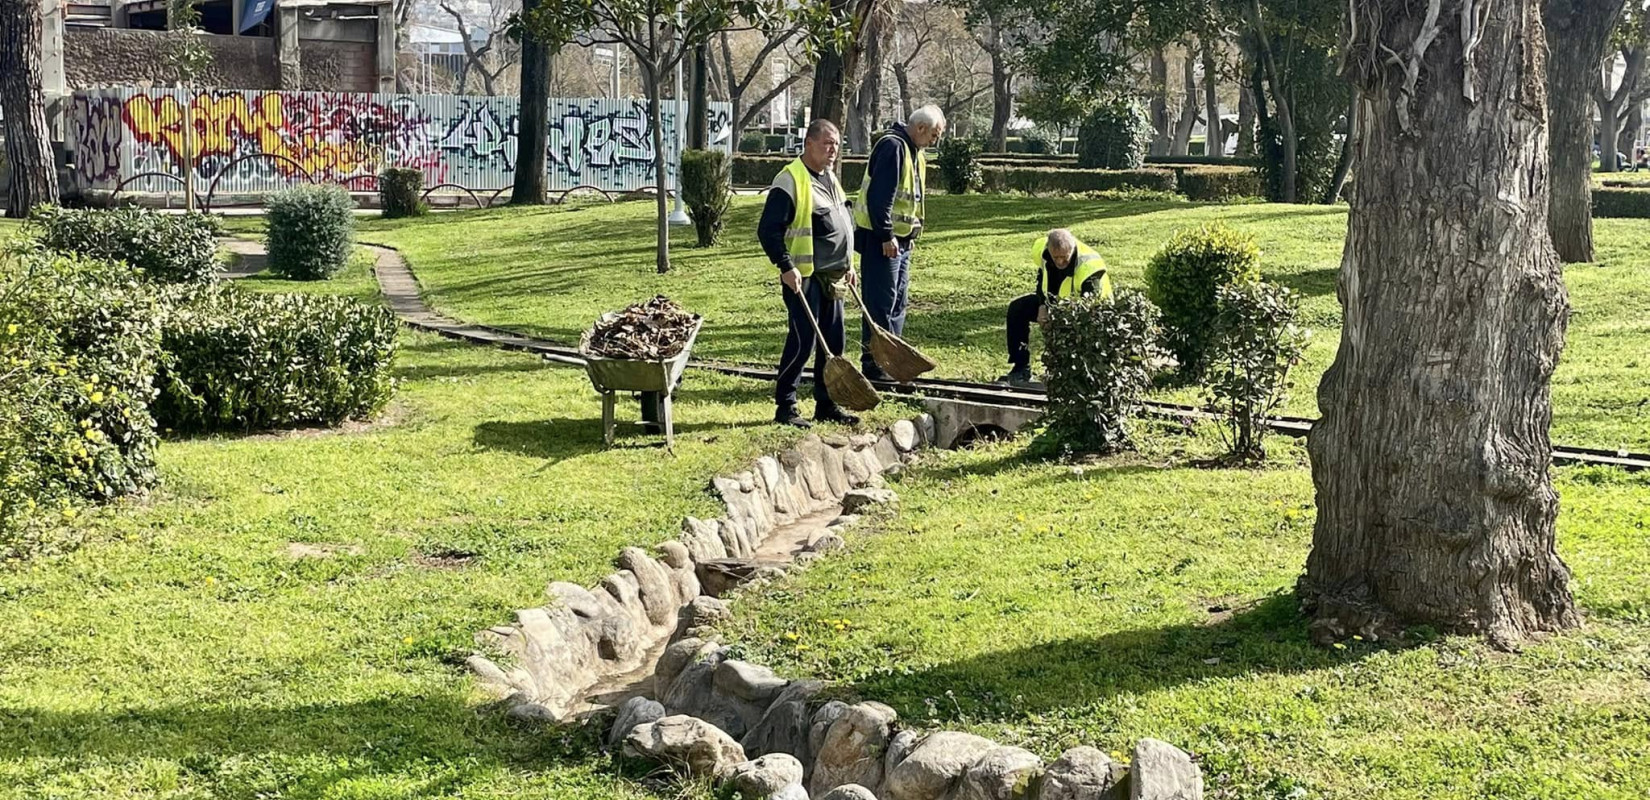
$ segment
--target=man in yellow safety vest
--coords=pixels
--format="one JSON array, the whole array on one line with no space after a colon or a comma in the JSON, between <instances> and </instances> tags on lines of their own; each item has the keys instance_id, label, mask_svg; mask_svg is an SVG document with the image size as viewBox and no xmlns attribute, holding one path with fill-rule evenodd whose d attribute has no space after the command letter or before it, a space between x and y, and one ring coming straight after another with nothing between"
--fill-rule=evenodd
<instances>
[{"instance_id":1,"label":"man in yellow safety vest","mask_svg":"<svg viewBox=\"0 0 1650 800\"><path fill-rule=\"evenodd\" d=\"M1033 257L1039 268L1036 292L1016 298L1009 304L1007 314L1007 342L1011 371L998 380L1002 382L1022 383L1031 381L1029 336L1033 319L1040 324L1046 320L1046 304L1051 298L1068 299L1081 295L1111 298L1112 291L1105 263L1097 251L1080 242L1068 229L1054 229L1036 242Z\"/></svg>"},{"instance_id":2,"label":"man in yellow safety vest","mask_svg":"<svg viewBox=\"0 0 1650 800\"><path fill-rule=\"evenodd\" d=\"M840 409L830 398L822 378L828 348L832 354L841 354L845 345L843 301L837 284L856 279L851 264L853 221L845 196L831 168L840 148L840 132L830 120L815 120L807 127L802 155L779 172L769 191L756 233L765 253L780 272L783 299L788 313L788 331L777 375L775 422L802 428L812 427L797 409L797 386L811 353L814 357L814 420L854 425L858 418ZM811 311L826 341L821 344L807 315Z\"/></svg>"}]
</instances>

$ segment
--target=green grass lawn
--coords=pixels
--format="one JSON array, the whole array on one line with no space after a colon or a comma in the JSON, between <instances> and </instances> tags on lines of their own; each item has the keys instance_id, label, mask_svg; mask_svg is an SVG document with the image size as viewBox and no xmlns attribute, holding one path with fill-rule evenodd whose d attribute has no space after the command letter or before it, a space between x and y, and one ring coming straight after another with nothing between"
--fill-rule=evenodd
<instances>
[{"instance_id":1,"label":"green grass lawn","mask_svg":"<svg viewBox=\"0 0 1650 800\"><path fill-rule=\"evenodd\" d=\"M482 709L461 664L476 631L509 620L512 610L543 603L544 586L556 579L590 583L607 573L621 546L651 544L673 535L682 515L715 515L707 478L786 445L795 436L768 424L770 388L750 382L695 373L680 394L677 453L667 457L656 438L622 432L618 448L602 450L599 403L582 372L426 335L406 334L396 368L398 395L380 421L333 430L167 440L159 453L164 485L151 499L107 509L82 531L86 543L68 554L0 570L0 798L617 798L643 796L642 786L613 772L576 733L523 730ZM371 292L365 261L359 260L333 282L299 286L261 277L249 282L260 289ZM300 557L288 551L294 543L342 548L328 558ZM620 418L636 419L633 402Z\"/></svg>"},{"instance_id":2,"label":"green grass lawn","mask_svg":"<svg viewBox=\"0 0 1650 800\"><path fill-rule=\"evenodd\" d=\"M1052 757L1065 748L1084 743L1126 754L1139 737L1159 737L1202 755L1213 797L1276 800L1293 797L1396 800L1641 798L1650 778L1650 579L1642 566L1650 557L1650 477L1593 469L1563 469L1559 549L1575 572L1574 589L1590 617L1587 628L1507 655L1455 638L1322 649L1312 646L1290 594L1309 546L1313 518L1311 483L1302 452L1287 445L1265 471L1202 470L1184 464L1208 446L1176 437L1149 439L1142 453L1080 468L1025 460L1018 443L953 454L911 471L899 484L903 513L882 531L851 536L849 552L774 585L752 602L736 603L727 634L753 658L785 673L838 680L898 709L903 719L925 728L966 729Z\"/></svg>"},{"instance_id":3,"label":"green grass lawn","mask_svg":"<svg viewBox=\"0 0 1650 800\"><path fill-rule=\"evenodd\" d=\"M396 246L407 254L433 306L453 316L571 343L602 312L659 293L671 295L708 319L695 352L704 357L771 363L778 360L785 323L776 276L753 241L760 200L740 197L731 215L723 247L695 249L686 230L675 233L674 272L661 277L653 273L652 205L640 203L536 209L503 209L437 214L413 221L364 223L363 240ZM937 375L990 380L1005 370L1004 316L1007 300L1032 288L1035 274L1029 258L1037 234L1055 226L1068 226L1107 257L1119 287L1141 287L1145 262L1175 230L1218 220L1256 235L1263 249L1263 269L1269 278L1297 289L1305 296L1303 313L1316 331L1288 408L1289 413L1316 415L1315 387L1337 346L1340 311L1334 290L1345 227L1345 208L1256 205L1202 206L1170 202L1115 202L994 196L936 197L930 205L931 229L916 253L907 337L941 362ZM1566 270L1574 311L1568 346L1554 383L1556 441L1650 451L1650 229L1634 220L1600 220L1597 225L1601 261ZM1196 394L1182 390L1175 399L1194 401Z\"/></svg>"}]
</instances>

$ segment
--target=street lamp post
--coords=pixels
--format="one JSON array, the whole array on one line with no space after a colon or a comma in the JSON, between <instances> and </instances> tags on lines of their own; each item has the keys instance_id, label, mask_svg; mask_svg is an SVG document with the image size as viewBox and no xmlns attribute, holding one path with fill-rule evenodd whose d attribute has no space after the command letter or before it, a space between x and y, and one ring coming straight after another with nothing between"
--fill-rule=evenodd
<instances>
[{"instance_id":1,"label":"street lamp post","mask_svg":"<svg viewBox=\"0 0 1650 800\"><path fill-rule=\"evenodd\" d=\"M692 225L692 220L684 208L681 187L681 168L683 145L683 127L685 118L684 89L682 58L685 53L685 40L682 36L682 27L683 23L681 6L679 2L676 9L676 27L678 39L678 55L675 72L675 99L676 109L674 129L674 144L677 165L672 181L675 191L673 210L667 220L669 224L679 226Z\"/></svg>"}]
</instances>

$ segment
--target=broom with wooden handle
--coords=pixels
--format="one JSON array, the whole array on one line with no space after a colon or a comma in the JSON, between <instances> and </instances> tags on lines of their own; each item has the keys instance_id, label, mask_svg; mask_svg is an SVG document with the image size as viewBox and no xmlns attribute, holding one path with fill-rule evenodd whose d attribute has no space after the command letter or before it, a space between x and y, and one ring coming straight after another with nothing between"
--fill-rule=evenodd
<instances>
[{"instance_id":1,"label":"broom with wooden handle","mask_svg":"<svg viewBox=\"0 0 1650 800\"><path fill-rule=\"evenodd\" d=\"M880 402L880 396L869 380L848 360L831 352L827 346L825 337L805 297L799 295L803 309L816 333L818 346L827 356L823 375L815 378L824 381L828 395L839 405L854 411L868 411L875 408Z\"/></svg>"},{"instance_id":2,"label":"broom with wooden handle","mask_svg":"<svg viewBox=\"0 0 1650 800\"><path fill-rule=\"evenodd\" d=\"M874 360L895 382L906 383L935 368L938 364L908 343L880 326L869 315L868 310L856 287L850 286L864 318L871 330L870 350Z\"/></svg>"}]
</instances>

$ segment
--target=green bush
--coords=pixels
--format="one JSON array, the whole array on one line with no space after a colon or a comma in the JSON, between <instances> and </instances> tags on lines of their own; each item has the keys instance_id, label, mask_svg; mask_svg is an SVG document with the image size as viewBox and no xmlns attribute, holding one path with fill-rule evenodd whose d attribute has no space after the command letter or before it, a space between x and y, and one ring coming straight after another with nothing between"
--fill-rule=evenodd
<instances>
[{"instance_id":1,"label":"green bush","mask_svg":"<svg viewBox=\"0 0 1650 800\"><path fill-rule=\"evenodd\" d=\"M1146 164L1160 166L1219 166L1242 167L1259 167L1259 159L1241 157L1193 155L1173 156L1169 155L1159 156L1147 155L1144 160Z\"/></svg>"},{"instance_id":2,"label":"green bush","mask_svg":"<svg viewBox=\"0 0 1650 800\"><path fill-rule=\"evenodd\" d=\"M1063 451L1108 453L1132 448L1130 430L1155 372L1165 361L1159 347L1159 311L1137 291L1124 290L1113 299L1086 297L1049 303L1043 360L1047 373L1047 441Z\"/></svg>"},{"instance_id":3,"label":"green bush","mask_svg":"<svg viewBox=\"0 0 1650 800\"><path fill-rule=\"evenodd\" d=\"M366 418L382 409L392 393L389 371L396 347L396 322L389 310L338 296L251 293L232 285L219 285L191 296L175 295L162 327L163 362L155 383L160 392L151 409L160 424L180 430L195 431L263 429L315 423L334 425L351 418Z\"/></svg>"},{"instance_id":4,"label":"green bush","mask_svg":"<svg viewBox=\"0 0 1650 800\"><path fill-rule=\"evenodd\" d=\"M763 133L752 131L747 131L741 135L737 149L739 153L760 154L765 152L764 137Z\"/></svg>"},{"instance_id":5,"label":"green bush","mask_svg":"<svg viewBox=\"0 0 1650 800\"><path fill-rule=\"evenodd\" d=\"M982 169L985 191L1006 192L1014 191L1037 195L1124 190L1141 190L1173 194L1177 187L1174 171L1150 169L1138 170L1106 170L1064 169L1040 167L1009 167L989 166Z\"/></svg>"},{"instance_id":6,"label":"green bush","mask_svg":"<svg viewBox=\"0 0 1650 800\"><path fill-rule=\"evenodd\" d=\"M1201 202L1216 202L1242 198L1258 198L1264 195L1262 176L1256 168L1235 166L1203 166L1177 168L1179 191L1190 200Z\"/></svg>"},{"instance_id":7,"label":"green bush","mask_svg":"<svg viewBox=\"0 0 1650 800\"><path fill-rule=\"evenodd\" d=\"M1601 218L1650 218L1650 188L1600 188L1595 187L1592 191L1593 216Z\"/></svg>"},{"instance_id":8,"label":"green bush","mask_svg":"<svg viewBox=\"0 0 1650 800\"><path fill-rule=\"evenodd\" d=\"M421 216L428 212L428 207L422 198L423 182L423 174L421 170L396 167L385 170L379 177L379 193L382 217L391 219Z\"/></svg>"},{"instance_id":9,"label":"green bush","mask_svg":"<svg viewBox=\"0 0 1650 800\"><path fill-rule=\"evenodd\" d=\"M729 175L729 156L720 150L688 150L683 153L681 166L683 197L693 219L699 246L707 247L717 244L732 202L732 192Z\"/></svg>"},{"instance_id":10,"label":"green bush","mask_svg":"<svg viewBox=\"0 0 1650 800\"><path fill-rule=\"evenodd\" d=\"M0 555L22 558L45 544L44 534L87 504L141 492L155 484L156 427L148 409L159 352L159 331L155 301L135 270L121 263L33 252L0 254L0 377Z\"/></svg>"},{"instance_id":11,"label":"green bush","mask_svg":"<svg viewBox=\"0 0 1650 800\"><path fill-rule=\"evenodd\" d=\"M1258 280L1259 248L1253 236L1217 224L1178 232L1148 262L1145 273L1148 297L1161 309L1169 347L1180 364L1182 378L1196 380L1202 376L1219 307L1218 294L1220 288L1237 282Z\"/></svg>"},{"instance_id":12,"label":"green bush","mask_svg":"<svg viewBox=\"0 0 1650 800\"><path fill-rule=\"evenodd\" d=\"M979 189L983 182L981 168L976 160L981 151L981 144L976 140L960 137L951 137L942 140L937 146L933 161L939 171L942 184L946 192L952 194L963 194Z\"/></svg>"},{"instance_id":13,"label":"green bush","mask_svg":"<svg viewBox=\"0 0 1650 800\"><path fill-rule=\"evenodd\" d=\"M1142 167L1153 131L1149 118L1141 107L1131 100L1121 99L1099 105L1089 113L1080 126L1078 140L1078 166L1082 168L1098 168L1120 170L1134 170Z\"/></svg>"},{"instance_id":14,"label":"green bush","mask_svg":"<svg viewBox=\"0 0 1650 800\"><path fill-rule=\"evenodd\" d=\"M68 209L44 206L35 210L32 215L41 230L40 240L49 250L103 260L121 260L140 270L146 279L159 283L201 283L212 280L220 269L217 253L217 238L222 229L216 217L203 213L183 214L162 214L155 211L134 208L112 209Z\"/></svg>"},{"instance_id":15,"label":"green bush","mask_svg":"<svg viewBox=\"0 0 1650 800\"><path fill-rule=\"evenodd\" d=\"M1261 281L1244 281L1219 288L1217 297L1218 311L1206 380L1210 409L1223 417L1222 434L1229 448L1228 457L1234 463L1258 463L1266 458L1263 443L1268 431L1266 422L1285 402L1290 385L1288 377L1291 370L1301 359L1311 332L1296 324L1299 313L1300 296L1290 289Z\"/></svg>"},{"instance_id":16,"label":"green bush","mask_svg":"<svg viewBox=\"0 0 1650 800\"><path fill-rule=\"evenodd\" d=\"M1017 141L1010 139L1009 147L1010 152L1018 152L1035 155L1052 155L1057 153L1059 145L1059 137L1038 128L1028 128L1022 132Z\"/></svg>"},{"instance_id":17,"label":"green bush","mask_svg":"<svg viewBox=\"0 0 1650 800\"><path fill-rule=\"evenodd\" d=\"M317 280L329 278L345 266L352 253L355 223L353 201L345 190L336 186L299 186L273 194L267 205L268 249L269 267L274 274L292 280Z\"/></svg>"}]
</instances>

